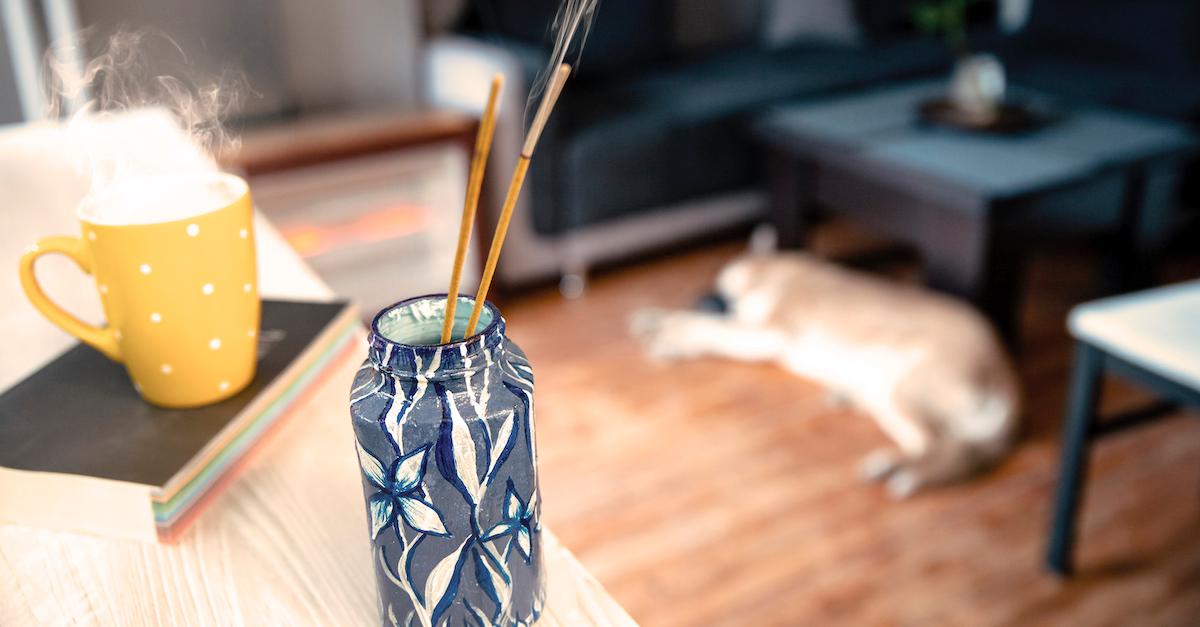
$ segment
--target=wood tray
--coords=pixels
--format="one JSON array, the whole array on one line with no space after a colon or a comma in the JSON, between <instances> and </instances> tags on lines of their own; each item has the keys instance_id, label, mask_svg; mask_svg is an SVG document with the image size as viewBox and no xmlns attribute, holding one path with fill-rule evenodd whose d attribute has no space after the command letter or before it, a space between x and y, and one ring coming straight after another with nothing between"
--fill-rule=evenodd
<instances>
[{"instance_id":1,"label":"wood tray","mask_svg":"<svg viewBox=\"0 0 1200 627\"><path fill-rule=\"evenodd\" d=\"M1032 131L1050 122L1054 118L1049 112L1030 107L1024 104L1011 102L1002 103L991 114L981 114L960 108L947 98L941 97L921 102L918 111L923 122L971 132L999 134L1018 134Z\"/></svg>"}]
</instances>

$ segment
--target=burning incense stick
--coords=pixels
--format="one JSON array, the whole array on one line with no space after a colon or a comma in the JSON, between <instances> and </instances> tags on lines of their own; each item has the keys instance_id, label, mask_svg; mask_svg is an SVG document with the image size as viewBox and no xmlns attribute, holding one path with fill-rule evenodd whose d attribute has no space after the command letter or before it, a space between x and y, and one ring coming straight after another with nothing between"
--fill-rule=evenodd
<instances>
[{"instance_id":1,"label":"burning incense stick","mask_svg":"<svg viewBox=\"0 0 1200 627\"><path fill-rule=\"evenodd\" d=\"M562 62L550 80L525 139L521 153L511 179L475 298L474 305L463 337L473 335L496 268L512 215L524 181L535 147L572 67L568 64Z\"/></svg>"},{"instance_id":2,"label":"burning incense stick","mask_svg":"<svg viewBox=\"0 0 1200 627\"><path fill-rule=\"evenodd\" d=\"M456 254L448 291L440 343L448 343L452 337L458 293L463 267L478 204L495 128L497 107L504 80L503 75L495 74L492 79L490 91L478 132L471 164L467 189L460 226Z\"/></svg>"}]
</instances>

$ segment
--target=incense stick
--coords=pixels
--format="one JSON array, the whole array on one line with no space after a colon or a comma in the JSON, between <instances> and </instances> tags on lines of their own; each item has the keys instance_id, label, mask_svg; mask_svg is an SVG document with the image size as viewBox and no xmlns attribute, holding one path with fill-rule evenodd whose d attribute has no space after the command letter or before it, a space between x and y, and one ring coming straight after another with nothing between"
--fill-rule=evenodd
<instances>
[{"instance_id":1,"label":"incense stick","mask_svg":"<svg viewBox=\"0 0 1200 627\"><path fill-rule=\"evenodd\" d=\"M535 147L572 67L568 64L562 63L551 79L526 136L521 153L511 179L475 298L474 305L466 328L464 337L472 335L478 322L496 267L512 215L524 181Z\"/></svg>"},{"instance_id":2,"label":"incense stick","mask_svg":"<svg viewBox=\"0 0 1200 627\"><path fill-rule=\"evenodd\" d=\"M469 174L468 185L462 213L455 259L448 289L441 338L441 343L448 343L452 338L459 286L468 246L477 208L494 133L499 97L504 81L503 75L497 74L493 76L487 102L477 135Z\"/></svg>"}]
</instances>

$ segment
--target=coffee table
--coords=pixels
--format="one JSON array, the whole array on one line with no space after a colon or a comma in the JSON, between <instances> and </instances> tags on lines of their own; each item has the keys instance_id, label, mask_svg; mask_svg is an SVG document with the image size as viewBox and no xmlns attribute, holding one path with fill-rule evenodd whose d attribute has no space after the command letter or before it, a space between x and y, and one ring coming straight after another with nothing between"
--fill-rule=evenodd
<instances>
[{"instance_id":1,"label":"coffee table","mask_svg":"<svg viewBox=\"0 0 1200 627\"><path fill-rule=\"evenodd\" d=\"M806 228L818 206L915 245L923 255L930 285L966 298L978 305L1011 340L1015 333L1014 309L1020 290L1023 259L1028 243L1047 234L1104 234L1112 239L1112 280L1125 288L1143 282L1154 251L1161 244L1174 208L1180 161L1197 146L1191 134L1181 125L1108 109L1048 102L1047 96L1016 88L1015 96L1061 111L1059 119L1024 135L985 135L940 128L919 121L918 104L945 91L945 81L920 81L885 86L850 95L777 107L754 122L755 135L767 149L772 199L771 214L783 248L803 247Z\"/></svg>"}]
</instances>

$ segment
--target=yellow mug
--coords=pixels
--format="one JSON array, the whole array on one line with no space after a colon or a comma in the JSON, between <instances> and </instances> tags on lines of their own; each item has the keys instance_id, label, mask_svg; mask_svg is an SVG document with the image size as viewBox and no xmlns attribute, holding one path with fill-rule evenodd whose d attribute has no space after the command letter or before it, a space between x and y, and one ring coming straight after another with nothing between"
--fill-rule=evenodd
<instances>
[{"instance_id":1,"label":"yellow mug","mask_svg":"<svg viewBox=\"0 0 1200 627\"><path fill-rule=\"evenodd\" d=\"M38 242L19 260L22 287L32 304L53 323L114 360L123 363L142 398L154 404L174 408L201 406L232 396L249 384L255 373L260 307L257 287L252 204L247 183L234 175L209 172L127 179L85 199L77 210L83 237L48 237ZM34 271L35 260L46 253L62 253L95 278L108 326L90 326L52 302L37 283Z\"/></svg>"}]
</instances>

